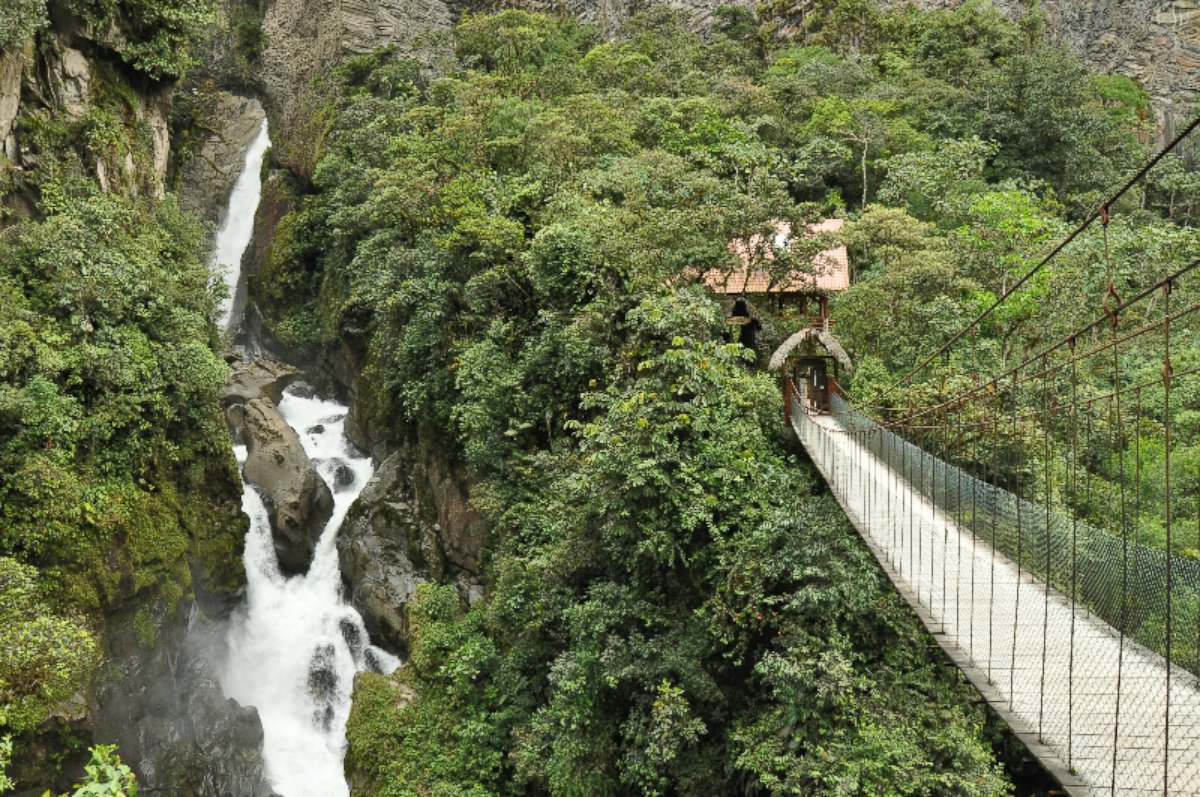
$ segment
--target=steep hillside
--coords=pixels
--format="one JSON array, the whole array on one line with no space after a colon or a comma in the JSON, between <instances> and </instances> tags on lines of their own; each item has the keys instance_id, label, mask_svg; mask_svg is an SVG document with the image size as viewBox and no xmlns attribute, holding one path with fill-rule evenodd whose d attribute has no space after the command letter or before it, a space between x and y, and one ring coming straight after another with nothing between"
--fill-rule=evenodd
<instances>
[{"instance_id":1,"label":"steep hillside","mask_svg":"<svg viewBox=\"0 0 1200 797\"><path fill-rule=\"evenodd\" d=\"M1200 4L1193 0L1039 0L1036 6L1044 16L1048 33L1100 73L1115 72L1132 78L1148 93L1164 138L1173 137L1176 126L1193 116L1200 102ZM1030 4L1023 0L996 0L995 4L1014 19L1029 11ZM962 5L962 0L916 0L925 8L951 8Z\"/></svg>"},{"instance_id":2,"label":"steep hillside","mask_svg":"<svg viewBox=\"0 0 1200 797\"><path fill-rule=\"evenodd\" d=\"M0 721L14 737L12 775L19 795L65 788L79 775L89 742L115 742L141 779L142 794L249 794L261 780L258 717L224 701L207 660L197 654L205 618L226 612L243 579L238 554L245 525L239 506L240 489L219 404L225 373L211 328L215 302L202 252L202 230L170 194L174 87L191 63L187 43L218 19L206 5L190 3L97 3L80 0L68 3L20 2L0 13L0 195L0 650Z\"/></svg>"}]
</instances>

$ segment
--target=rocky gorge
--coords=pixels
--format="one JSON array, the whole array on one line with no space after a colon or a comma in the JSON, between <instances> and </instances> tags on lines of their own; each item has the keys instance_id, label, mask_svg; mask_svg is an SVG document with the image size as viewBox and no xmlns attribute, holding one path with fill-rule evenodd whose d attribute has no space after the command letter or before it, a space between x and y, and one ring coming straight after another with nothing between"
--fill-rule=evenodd
<instances>
[{"instance_id":1,"label":"rocky gorge","mask_svg":"<svg viewBox=\"0 0 1200 797\"><path fill-rule=\"evenodd\" d=\"M269 267L280 221L294 204L294 185L310 180L324 131L320 78L348 57L388 47L435 70L448 54L445 33L468 5L440 0L268 0L261 9L262 50L244 72L229 65L231 46L216 34L196 80L171 87L133 80L128 124L137 131L128 149L93 153L87 167L103 190L158 196L173 190L192 214L217 229L241 163L263 121L269 119L275 143L264 170L267 179L244 269L250 286L244 321L231 335L231 376L221 404L233 440L247 449L242 476L261 491L280 567L285 574L305 574L333 510L339 476L326 480L279 409L285 388L302 379L349 405L345 434L377 467L348 511L336 544L337 563L346 596L374 640L403 658L410 645L406 604L421 582L453 584L465 605L483 597L480 563L486 532L471 505L471 479L421 431L386 416L376 403L369 353L341 343L303 354L280 342L271 297L256 293L255 277ZM104 616L104 661L88 689L46 733L71 732L118 744L147 795L267 797L271 793L262 762L263 727L256 710L225 698L214 662L222 657L221 625L244 596L245 578L236 559L193 555L194 595L170 606L134 591ZM1187 0L1128 4L1098 1L1084 4L1044 0L1049 29L1093 65L1131 75L1150 92L1164 137L1191 111L1200 85L1200 4ZM75 118L86 114L103 87L126 80L112 55L113 41L88 30L63 9L56 9L51 30L0 55L0 142L10 170L31 170L44 155L22 140L21 118L46 107ZM247 521L239 514L237 473L224 460L213 467L211 537L240 542ZM180 94L204 91L203 123L192 127L187 157L179 156L171 111ZM570 11L611 31L641 6L636 2L571 1ZM73 774L51 775L57 764L37 746L15 770L21 781L65 787ZM710 24L718 2L679 0L670 4L689 13L698 25ZM33 214L36 198L19 190L5 193L4 204L15 215ZM153 643L137 639L138 616L153 620ZM236 0L225 5L227 18L242 6ZM63 772L78 770L78 755ZM1021 4L1000 3L1017 14Z\"/></svg>"}]
</instances>

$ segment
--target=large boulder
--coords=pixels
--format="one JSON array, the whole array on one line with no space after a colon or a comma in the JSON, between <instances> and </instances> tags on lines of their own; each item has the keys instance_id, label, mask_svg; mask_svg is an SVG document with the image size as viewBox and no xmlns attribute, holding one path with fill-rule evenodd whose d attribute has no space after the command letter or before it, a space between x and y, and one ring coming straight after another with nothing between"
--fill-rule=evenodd
<instances>
[{"instance_id":1,"label":"large boulder","mask_svg":"<svg viewBox=\"0 0 1200 797\"><path fill-rule=\"evenodd\" d=\"M418 584L426 581L455 582L465 602L473 601L482 595L477 566L478 541L466 545L462 551L462 540L449 540L437 519L439 508L432 505L427 485L418 483L424 469L414 466L413 449L407 447L393 453L381 464L350 510L337 538L340 568L349 589L349 599L361 615L371 637L403 657L407 655L409 640L407 605Z\"/></svg>"},{"instance_id":2,"label":"large boulder","mask_svg":"<svg viewBox=\"0 0 1200 797\"><path fill-rule=\"evenodd\" d=\"M302 573L306 571L321 533L333 510L332 493L306 454L297 433L290 427L269 398L261 397L244 402L241 415L242 438L247 447L247 457L243 470L245 480L259 488L268 511L280 568L286 573Z\"/></svg>"},{"instance_id":3,"label":"large boulder","mask_svg":"<svg viewBox=\"0 0 1200 797\"><path fill-rule=\"evenodd\" d=\"M300 373L298 369L285 363L269 359L255 359L232 362L224 394L224 403L227 407L245 403L250 400L265 397L276 403L281 399L283 391L290 383L298 378Z\"/></svg>"}]
</instances>

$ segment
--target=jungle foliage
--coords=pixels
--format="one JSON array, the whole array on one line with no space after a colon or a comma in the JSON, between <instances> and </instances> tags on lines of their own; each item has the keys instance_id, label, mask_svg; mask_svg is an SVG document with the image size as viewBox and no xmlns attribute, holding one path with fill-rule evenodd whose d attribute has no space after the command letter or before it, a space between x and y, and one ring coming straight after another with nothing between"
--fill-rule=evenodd
<instances>
[{"instance_id":1,"label":"jungle foliage","mask_svg":"<svg viewBox=\"0 0 1200 797\"><path fill-rule=\"evenodd\" d=\"M902 283L895 298L882 286L846 298L850 340L866 349L884 306L910 302L868 372L883 380L906 356L889 352L936 337L979 290L963 276L945 224L982 226L1018 207L1048 221L1009 233L1024 248L1083 210L1143 149L1145 97L1127 80L1097 77L1043 40L1036 14L1015 24L981 2L938 13L847 0L809 4L799 21L782 9L721 10L719 30L703 41L665 10L639 14L611 41L570 20L518 11L466 17L454 32L459 67L437 78L382 51L343 66L333 128L310 186L284 221L254 290L288 344L300 350L345 340L365 356L360 408L438 439L477 479L472 499L490 527L486 599L465 609L452 587L424 585L411 608L412 660L392 678L364 678L350 725L350 765L364 794L1004 794L1010 791L967 690L928 651L926 638L830 502L785 452L778 436L778 389L726 335L718 307L695 283L697 273L736 265L727 243L771 235L775 218L800 223L843 211L863 220L848 232L866 268ZM945 300L910 299L913 284ZM877 264L895 257L907 274Z\"/></svg>"},{"instance_id":2,"label":"jungle foliage","mask_svg":"<svg viewBox=\"0 0 1200 797\"><path fill-rule=\"evenodd\" d=\"M12 0L0 8L0 52L18 47L34 33L47 24L45 0Z\"/></svg>"},{"instance_id":3,"label":"jungle foliage","mask_svg":"<svg viewBox=\"0 0 1200 797\"><path fill-rule=\"evenodd\" d=\"M194 62L190 47L208 27L217 21L216 8L212 0L67 0L67 6L78 15L104 40L111 30L121 31L112 44L126 64L156 80L171 80L183 77Z\"/></svg>"},{"instance_id":4,"label":"jungle foliage","mask_svg":"<svg viewBox=\"0 0 1200 797\"><path fill-rule=\"evenodd\" d=\"M225 534L212 534L215 520L205 484L235 483L218 399L226 371L210 340L213 307L207 270L199 257L198 231L171 202L136 202L78 187L60 195L45 217L9 227L0 250L0 562L4 563L3 593L5 650L0 667L0 702L8 706L8 723L19 731L37 726L46 710L65 696L57 678L77 689L94 659L97 617L138 593L172 607L192 588L189 554L215 567L237 551L236 523Z\"/></svg>"},{"instance_id":5,"label":"jungle foliage","mask_svg":"<svg viewBox=\"0 0 1200 797\"><path fill-rule=\"evenodd\" d=\"M0 730L15 733L17 745L86 685L98 661L105 614L137 602L146 617L168 617L191 591L195 575L217 589L225 578L236 580L241 521L234 513L237 480L219 400L227 367L217 354L212 322L216 312L198 226L171 199L151 199L138 181L111 181L106 192L88 174L91 152L141 152L138 128L114 113L101 138L94 125L112 109L129 109L124 95L98 71L92 105L83 116L37 112L21 121L39 156L36 168L21 177L36 185L37 215L13 218L0 231Z\"/></svg>"}]
</instances>

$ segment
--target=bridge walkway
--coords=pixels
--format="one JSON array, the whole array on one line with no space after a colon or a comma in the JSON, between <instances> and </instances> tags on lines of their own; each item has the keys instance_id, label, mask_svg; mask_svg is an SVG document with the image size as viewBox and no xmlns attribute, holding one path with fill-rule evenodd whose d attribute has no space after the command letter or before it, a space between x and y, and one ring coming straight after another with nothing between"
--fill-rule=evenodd
<instances>
[{"instance_id":1,"label":"bridge walkway","mask_svg":"<svg viewBox=\"0 0 1200 797\"><path fill-rule=\"evenodd\" d=\"M845 511L898 588L921 617L925 625L995 709L1071 795L1200 795L1200 685L1190 673L1126 637L1060 592L1031 577L1011 560L955 521L876 456L831 415L807 415L796 402L791 420L793 428Z\"/></svg>"}]
</instances>

